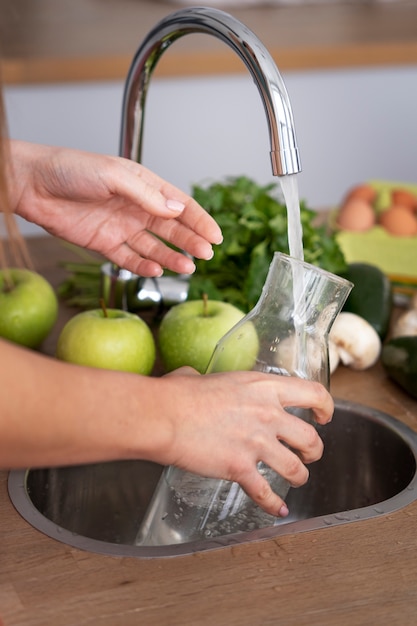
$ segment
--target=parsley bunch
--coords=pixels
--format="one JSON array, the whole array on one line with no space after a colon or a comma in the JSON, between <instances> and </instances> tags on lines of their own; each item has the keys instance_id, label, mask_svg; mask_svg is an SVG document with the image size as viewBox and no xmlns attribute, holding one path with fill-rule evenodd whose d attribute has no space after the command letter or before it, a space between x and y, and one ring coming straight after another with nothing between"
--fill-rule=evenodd
<instances>
[{"instance_id":1,"label":"parsley bunch","mask_svg":"<svg viewBox=\"0 0 417 626\"><path fill-rule=\"evenodd\" d=\"M197 270L191 279L188 299L200 299L205 292L209 298L229 302L246 312L252 308L259 299L274 252L280 251L288 254L287 217L287 209L277 192L276 183L261 186L247 177L242 176L235 178L228 178L223 182L216 182L205 188L197 185L193 187L193 197L210 213L223 230L224 242L216 248L214 257L209 261L195 259ZM339 275L347 268L343 254L333 234L329 233L326 227L313 224L318 216L301 201L300 205L305 261Z\"/></svg>"}]
</instances>

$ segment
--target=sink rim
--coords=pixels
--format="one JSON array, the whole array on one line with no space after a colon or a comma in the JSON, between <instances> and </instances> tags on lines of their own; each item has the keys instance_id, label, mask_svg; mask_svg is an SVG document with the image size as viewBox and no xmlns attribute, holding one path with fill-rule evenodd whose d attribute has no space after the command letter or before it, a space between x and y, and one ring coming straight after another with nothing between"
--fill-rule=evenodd
<instances>
[{"instance_id":1,"label":"sink rim","mask_svg":"<svg viewBox=\"0 0 417 626\"><path fill-rule=\"evenodd\" d=\"M122 557L151 558L162 558L187 555L199 552L266 540L289 534L294 534L323 529L382 516L399 510L417 500L417 433L398 419L377 409L345 400L335 399L335 409L359 413L364 418L381 424L401 438L409 447L416 462L416 470L410 482L403 490L386 500L364 507L300 520L284 521L275 526L258 529L252 531L228 535L214 539L161 546L142 546L113 543L83 536L60 526L48 518L36 508L28 494L26 484L30 469L12 470L8 477L8 491L10 500L17 511L33 528L52 538L72 547L103 555Z\"/></svg>"}]
</instances>

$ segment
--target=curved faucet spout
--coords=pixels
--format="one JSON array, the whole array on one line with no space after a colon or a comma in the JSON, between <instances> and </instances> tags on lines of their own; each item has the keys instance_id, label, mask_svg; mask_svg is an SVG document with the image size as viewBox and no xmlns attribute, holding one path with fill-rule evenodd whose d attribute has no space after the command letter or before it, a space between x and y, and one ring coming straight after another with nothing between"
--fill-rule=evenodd
<instances>
[{"instance_id":1,"label":"curved faucet spout","mask_svg":"<svg viewBox=\"0 0 417 626\"><path fill-rule=\"evenodd\" d=\"M164 51L175 41L186 34L197 33L211 34L229 45L245 63L258 89L265 108L269 128L271 161L273 175L280 176L301 172L299 153L297 145L291 106L283 80L271 56L253 32L232 16L220 10L201 7L194 7L180 10L168 16L157 24L149 33L137 51L130 68L125 85L120 150L120 155L141 162L143 132L143 123L147 91L153 70Z\"/></svg>"}]
</instances>

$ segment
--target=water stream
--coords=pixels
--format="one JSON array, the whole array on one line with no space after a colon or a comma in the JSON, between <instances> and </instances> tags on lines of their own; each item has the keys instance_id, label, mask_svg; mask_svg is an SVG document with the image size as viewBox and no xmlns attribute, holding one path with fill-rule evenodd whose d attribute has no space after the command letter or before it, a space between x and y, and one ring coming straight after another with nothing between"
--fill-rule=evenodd
<instances>
[{"instance_id":1,"label":"water stream","mask_svg":"<svg viewBox=\"0 0 417 626\"><path fill-rule=\"evenodd\" d=\"M297 175L292 173L292 175L282 176L279 179L284 200L287 210L287 225L289 252L290 256L297 259L304 260L302 227ZM306 309L302 304L302 299L306 297L304 287L303 272L303 268L298 266L294 266L293 273L294 324L295 336L294 348L297 353L295 361L299 366L301 372L307 371L303 363L307 353L305 344L306 336L304 331L306 321L304 315Z\"/></svg>"},{"instance_id":2,"label":"water stream","mask_svg":"<svg viewBox=\"0 0 417 626\"><path fill-rule=\"evenodd\" d=\"M283 196L287 209L288 233L289 252L290 256L304 261L301 218L298 187L297 177L296 173L291 175L281 176L279 179Z\"/></svg>"}]
</instances>

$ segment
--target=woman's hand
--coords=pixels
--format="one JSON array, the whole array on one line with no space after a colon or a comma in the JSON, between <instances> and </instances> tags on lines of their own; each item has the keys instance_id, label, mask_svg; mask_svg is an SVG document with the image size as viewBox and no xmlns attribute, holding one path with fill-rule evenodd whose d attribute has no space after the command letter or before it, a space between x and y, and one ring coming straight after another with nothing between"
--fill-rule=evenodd
<instances>
[{"instance_id":1,"label":"woman's hand","mask_svg":"<svg viewBox=\"0 0 417 626\"><path fill-rule=\"evenodd\" d=\"M53 359L0 340L0 375L4 388L12 391L1 396L0 426L0 468L48 467L126 459L142 459L179 467L204 476L236 481L259 506L272 515L284 516L289 512L285 504L256 469L258 462L263 461L295 486L303 484L309 478L305 464L320 459L323 449L323 444L314 427L286 411L286 407L311 408L319 424L325 424L332 418L334 405L331 397L321 384L294 378L256 372L230 372L201 375L190 368L184 368L160 378L95 368L87 368Z\"/></svg>"},{"instance_id":2,"label":"woman's hand","mask_svg":"<svg viewBox=\"0 0 417 626\"><path fill-rule=\"evenodd\" d=\"M238 482L250 497L269 514L285 516L289 512L282 499L273 492L268 482L257 470L257 465L261 460L289 481L292 486L300 486L308 480L308 470L304 464L318 460L323 452L323 443L314 427L286 411L287 407L312 408L318 423L325 424L331 420L334 409L333 399L322 385L292 377L285 377L254 372L232 372L200 376L191 368L183 368L160 379L165 388L160 392L158 400L167 399L166 415L171 415L170 426L166 431L168 438L167 446L160 461L165 464L171 464L208 477L222 478Z\"/></svg>"},{"instance_id":3,"label":"woman's hand","mask_svg":"<svg viewBox=\"0 0 417 626\"><path fill-rule=\"evenodd\" d=\"M171 243L192 256L208 259L213 255L212 246L222 241L221 231L216 223L201 206L190 197L154 174L138 163L118 157L104 156L78 151L51 147L16 141L10 141L11 163L8 176L10 203L13 211L24 218L39 225L52 234L100 253L118 265L142 276L159 276L165 267L179 273L192 273L196 267L188 256L169 248L161 239Z\"/></svg>"}]
</instances>

